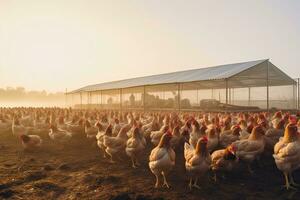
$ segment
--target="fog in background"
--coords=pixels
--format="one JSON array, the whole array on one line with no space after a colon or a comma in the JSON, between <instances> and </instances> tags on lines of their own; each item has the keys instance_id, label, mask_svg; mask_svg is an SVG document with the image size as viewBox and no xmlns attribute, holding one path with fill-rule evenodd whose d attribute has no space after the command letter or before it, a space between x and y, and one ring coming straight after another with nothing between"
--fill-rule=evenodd
<instances>
[{"instance_id":1,"label":"fog in background","mask_svg":"<svg viewBox=\"0 0 300 200\"><path fill-rule=\"evenodd\" d=\"M24 106L29 107L27 106L36 107L50 107L57 106L61 107L65 106L65 96L63 92L49 93L44 90L40 91L34 91L36 90L28 91L23 87L18 87L14 88L12 87L8 87L6 88L0 88L0 107L17 107Z\"/></svg>"}]
</instances>

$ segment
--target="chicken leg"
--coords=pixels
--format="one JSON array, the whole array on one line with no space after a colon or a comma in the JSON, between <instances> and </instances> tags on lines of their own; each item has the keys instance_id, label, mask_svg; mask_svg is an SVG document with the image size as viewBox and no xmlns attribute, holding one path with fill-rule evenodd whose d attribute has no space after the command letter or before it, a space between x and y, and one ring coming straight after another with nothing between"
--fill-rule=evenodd
<instances>
[{"instance_id":1,"label":"chicken leg","mask_svg":"<svg viewBox=\"0 0 300 200\"><path fill-rule=\"evenodd\" d=\"M131 159L132 163L132 167L134 168L138 168L137 167L135 164L135 163L133 156Z\"/></svg>"},{"instance_id":2,"label":"chicken leg","mask_svg":"<svg viewBox=\"0 0 300 200\"><path fill-rule=\"evenodd\" d=\"M165 187L170 188L168 184L166 179L165 174L166 173L162 172L163 179L164 181L163 186L167 186Z\"/></svg>"},{"instance_id":3,"label":"chicken leg","mask_svg":"<svg viewBox=\"0 0 300 200\"><path fill-rule=\"evenodd\" d=\"M158 188L159 186L159 180L158 175L155 174L156 179L155 188Z\"/></svg>"},{"instance_id":4,"label":"chicken leg","mask_svg":"<svg viewBox=\"0 0 300 200\"><path fill-rule=\"evenodd\" d=\"M294 187L290 184L288 175L290 175L286 172L284 172L285 179L286 183L284 186L287 190L292 189L297 189Z\"/></svg>"},{"instance_id":5,"label":"chicken leg","mask_svg":"<svg viewBox=\"0 0 300 200\"><path fill-rule=\"evenodd\" d=\"M116 161L114 161L113 156L114 155L110 155L110 163L116 163Z\"/></svg>"},{"instance_id":6,"label":"chicken leg","mask_svg":"<svg viewBox=\"0 0 300 200\"><path fill-rule=\"evenodd\" d=\"M300 186L300 184L295 183L295 182L293 178L291 171L289 174L290 184L291 185L296 186L296 187Z\"/></svg>"},{"instance_id":7,"label":"chicken leg","mask_svg":"<svg viewBox=\"0 0 300 200\"><path fill-rule=\"evenodd\" d=\"M193 187L198 188L196 189L200 189L200 186L197 184L198 180L198 176L195 180L194 185L193 183Z\"/></svg>"},{"instance_id":8,"label":"chicken leg","mask_svg":"<svg viewBox=\"0 0 300 200\"><path fill-rule=\"evenodd\" d=\"M251 168L250 164L248 164L248 170L251 175L255 174L254 173L254 172Z\"/></svg>"},{"instance_id":9,"label":"chicken leg","mask_svg":"<svg viewBox=\"0 0 300 200\"><path fill-rule=\"evenodd\" d=\"M213 179L215 182L216 184L217 180L217 172L215 170L214 174Z\"/></svg>"},{"instance_id":10,"label":"chicken leg","mask_svg":"<svg viewBox=\"0 0 300 200\"><path fill-rule=\"evenodd\" d=\"M192 178L190 178L189 185L189 189L192 190Z\"/></svg>"}]
</instances>

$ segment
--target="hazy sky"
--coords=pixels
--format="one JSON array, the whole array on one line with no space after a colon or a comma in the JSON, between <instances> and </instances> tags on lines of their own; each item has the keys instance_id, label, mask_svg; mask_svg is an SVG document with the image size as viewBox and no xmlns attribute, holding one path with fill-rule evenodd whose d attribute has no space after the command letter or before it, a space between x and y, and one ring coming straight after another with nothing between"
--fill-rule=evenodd
<instances>
[{"instance_id":1,"label":"hazy sky","mask_svg":"<svg viewBox=\"0 0 300 200\"><path fill-rule=\"evenodd\" d=\"M29 89L44 89L52 91L64 91L65 87L71 90L89 84L99 83L107 81L168 72L236 62L268 58L285 72L293 77L300 77L299 59L300 55L300 1L296 0L242 0L197 0L193 1L157 0L110 0L104 1L94 0L25 0L0 0L0 87L13 86L23 86Z\"/></svg>"}]
</instances>

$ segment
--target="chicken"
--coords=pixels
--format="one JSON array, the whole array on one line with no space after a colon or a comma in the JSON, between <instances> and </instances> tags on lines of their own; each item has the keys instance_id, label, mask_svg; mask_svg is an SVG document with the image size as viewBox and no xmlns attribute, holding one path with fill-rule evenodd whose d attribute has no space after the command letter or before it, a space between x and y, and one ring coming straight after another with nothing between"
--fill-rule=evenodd
<instances>
[{"instance_id":1,"label":"chicken","mask_svg":"<svg viewBox=\"0 0 300 200\"><path fill-rule=\"evenodd\" d=\"M236 148L236 154L238 158L246 162L248 166L248 169L250 173L254 173L253 172L250 167L250 164L256 159L258 160L261 154L263 153L265 145L264 136L264 128L260 125L254 127L248 139L244 140L240 140L232 143Z\"/></svg>"},{"instance_id":2,"label":"chicken","mask_svg":"<svg viewBox=\"0 0 300 200\"><path fill-rule=\"evenodd\" d=\"M89 120L86 120L85 123L84 128L85 126L85 133L88 139L95 139L98 132L98 127L96 126L92 126Z\"/></svg>"},{"instance_id":3,"label":"chicken","mask_svg":"<svg viewBox=\"0 0 300 200\"><path fill-rule=\"evenodd\" d=\"M221 147L225 148L232 143L238 140L239 140L240 134L241 129L240 126L236 125L234 126L232 126L231 130L227 130L222 132L220 135L220 140L219 142Z\"/></svg>"},{"instance_id":4,"label":"chicken","mask_svg":"<svg viewBox=\"0 0 300 200\"><path fill-rule=\"evenodd\" d=\"M175 153L173 149L171 148L170 143L171 138L172 140L172 136L171 132L166 132L168 133L163 134L158 145L152 150L149 159L149 167L152 173L155 175L156 179L155 188L159 188L159 176L162 175L163 177L163 188L165 185L168 189L169 185L166 178L166 175L171 171L175 164Z\"/></svg>"},{"instance_id":5,"label":"chicken","mask_svg":"<svg viewBox=\"0 0 300 200\"><path fill-rule=\"evenodd\" d=\"M103 157L106 158L106 150L105 152L106 146L104 144L104 136L112 136L112 126L111 124L107 126L107 127L104 132L103 130L102 132L100 124L101 126L101 123L99 122L97 122L99 123L95 125L98 127L98 132L96 136L97 142L98 147L103 151Z\"/></svg>"},{"instance_id":6,"label":"chicken","mask_svg":"<svg viewBox=\"0 0 300 200\"><path fill-rule=\"evenodd\" d=\"M126 147L126 153L131 159L132 163L132 167L135 168L139 165L139 162L140 158L144 152L146 146L146 142L145 138L141 134L138 127L135 127L133 132L133 136L127 140Z\"/></svg>"},{"instance_id":7,"label":"chicken","mask_svg":"<svg viewBox=\"0 0 300 200\"><path fill-rule=\"evenodd\" d=\"M152 131L158 131L160 127L159 128L158 120L156 116L154 116L152 121L148 124L142 126L142 128L144 135L145 138L150 138L150 135Z\"/></svg>"},{"instance_id":8,"label":"chicken","mask_svg":"<svg viewBox=\"0 0 300 200\"><path fill-rule=\"evenodd\" d=\"M125 152L126 144L128 138L127 133L129 131L130 127L126 126L123 126L116 137L112 137L110 136L104 135L103 140L103 144L105 147L105 152L109 155L111 159L110 158L111 163L115 163L115 161L113 158L117 155L123 152Z\"/></svg>"},{"instance_id":9,"label":"chicken","mask_svg":"<svg viewBox=\"0 0 300 200\"><path fill-rule=\"evenodd\" d=\"M22 134L21 136L20 134L20 140L21 138L22 145L25 150L33 150L41 146L42 142L42 138L41 140L40 136L36 135L26 135Z\"/></svg>"},{"instance_id":10,"label":"chicken","mask_svg":"<svg viewBox=\"0 0 300 200\"><path fill-rule=\"evenodd\" d=\"M5 119L3 118L1 119L0 120L0 132L3 132L1 131L5 132L11 130L12 126L12 124Z\"/></svg>"},{"instance_id":11,"label":"chicken","mask_svg":"<svg viewBox=\"0 0 300 200\"><path fill-rule=\"evenodd\" d=\"M275 130L278 124L282 119L282 113L279 111L275 113L272 119L271 124L272 122L272 126Z\"/></svg>"},{"instance_id":12,"label":"chicken","mask_svg":"<svg viewBox=\"0 0 300 200\"><path fill-rule=\"evenodd\" d=\"M171 147L174 149L176 149L176 148L179 144L181 140L180 128L181 127L177 126L173 128L172 134L172 138L170 142Z\"/></svg>"},{"instance_id":13,"label":"chicken","mask_svg":"<svg viewBox=\"0 0 300 200\"><path fill-rule=\"evenodd\" d=\"M12 131L13 135L18 136L25 135L23 134L27 135L28 131L28 128L27 128L21 124L20 123L19 119L17 118L13 118L12 127Z\"/></svg>"},{"instance_id":14,"label":"chicken","mask_svg":"<svg viewBox=\"0 0 300 200\"><path fill-rule=\"evenodd\" d=\"M169 126L167 125L164 126L163 125L159 131L152 131L150 136L152 144L156 146L158 145L161 139L161 138L165 132L166 133L169 129Z\"/></svg>"},{"instance_id":15,"label":"chicken","mask_svg":"<svg viewBox=\"0 0 300 200\"><path fill-rule=\"evenodd\" d=\"M74 121L71 123L67 124L67 129L65 130L69 130L68 131L75 135L79 135L83 133L84 133L84 121L85 120L81 119L77 122L79 123L74 123Z\"/></svg>"},{"instance_id":16,"label":"chicken","mask_svg":"<svg viewBox=\"0 0 300 200\"><path fill-rule=\"evenodd\" d=\"M65 124L64 118L63 116L59 117L58 122L57 128L58 127L60 129L64 130L68 130L69 125Z\"/></svg>"},{"instance_id":17,"label":"chicken","mask_svg":"<svg viewBox=\"0 0 300 200\"><path fill-rule=\"evenodd\" d=\"M206 132L207 127L204 125L203 125L200 127L199 123L195 120L193 120L192 125L192 131L190 135L189 143L195 148L196 148L197 143L199 139L200 138L206 135L205 130Z\"/></svg>"},{"instance_id":18,"label":"chicken","mask_svg":"<svg viewBox=\"0 0 300 200\"><path fill-rule=\"evenodd\" d=\"M198 179L208 172L209 169L211 164L211 157L207 148L207 143L208 141L206 136L200 138L197 143L195 148L191 145L187 143L185 143L184 150L184 155L186 162L185 161L185 166L190 178L189 187L191 190L193 186L194 187L199 189L201 188L197 185ZM194 184L192 183L193 181L194 179Z\"/></svg>"},{"instance_id":19,"label":"chicken","mask_svg":"<svg viewBox=\"0 0 300 200\"><path fill-rule=\"evenodd\" d=\"M239 138L240 140L247 139L249 136L251 132L248 128L246 120L240 120L239 125L241 129Z\"/></svg>"},{"instance_id":20,"label":"chicken","mask_svg":"<svg viewBox=\"0 0 300 200\"><path fill-rule=\"evenodd\" d=\"M265 150L272 151L274 150L274 147L277 142L278 142L280 137L283 137L284 133L284 128L285 122L284 120L280 120L277 124L276 122L276 127L267 130L264 137L266 145L265 148Z\"/></svg>"},{"instance_id":21,"label":"chicken","mask_svg":"<svg viewBox=\"0 0 300 200\"><path fill-rule=\"evenodd\" d=\"M277 168L281 171L282 171L285 177L286 184L285 185L286 189L294 189L293 185L294 186L298 186L299 185L294 182L292 175L293 171L294 171L300 168L300 146L299 133L298 133L296 124L292 123L289 123L285 129L284 136L283 138L280 138L279 142L275 144L273 157L274 157Z\"/></svg>"},{"instance_id":22,"label":"chicken","mask_svg":"<svg viewBox=\"0 0 300 200\"><path fill-rule=\"evenodd\" d=\"M49 135L50 139L52 139L54 141L61 143L65 143L69 141L72 137L72 133L65 130L64 130L57 128L57 126L52 124L51 126L50 124L50 130Z\"/></svg>"},{"instance_id":23,"label":"chicken","mask_svg":"<svg viewBox=\"0 0 300 200\"><path fill-rule=\"evenodd\" d=\"M116 119L115 118L113 127L112 132L112 136L117 136L117 135L119 132L122 126L121 127L120 123L118 119Z\"/></svg>"},{"instance_id":24,"label":"chicken","mask_svg":"<svg viewBox=\"0 0 300 200\"><path fill-rule=\"evenodd\" d=\"M207 147L209 152L212 152L218 148L219 142L219 137L215 127L213 125L211 128L206 130L207 134L208 144L207 142Z\"/></svg>"},{"instance_id":25,"label":"chicken","mask_svg":"<svg viewBox=\"0 0 300 200\"><path fill-rule=\"evenodd\" d=\"M231 171L237 166L238 160L237 156L236 155L236 147L233 145L229 145L226 149L222 149L215 151L211 154L212 163L211 168L215 175L214 177L215 183L217 180L217 172L220 171Z\"/></svg>"}]
</instances>

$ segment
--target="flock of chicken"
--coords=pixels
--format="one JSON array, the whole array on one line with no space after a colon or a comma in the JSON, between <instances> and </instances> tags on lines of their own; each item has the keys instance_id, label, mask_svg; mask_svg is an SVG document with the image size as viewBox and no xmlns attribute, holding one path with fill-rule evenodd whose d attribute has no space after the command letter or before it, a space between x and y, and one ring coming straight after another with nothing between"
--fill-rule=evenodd
<instances>
[{"instance_id":1,"label":"flock of chicken","mask_svg":"<svg viewBox=\"0 0 300 200\"><path fill-rule=\"evenodd\" d=\"M90 110L78 110L54 108L1 108L0 113L0 131L5 131L11 129L13 134L19 138L24 148L29 150L38 148L43 144L39 133L47 131L52 140L63 146L74 137L85 134L87 139L97 144L104 156L113 163L127 156L131 159L133 168L138 167L143 157L149 156L149 168L156 178L155 187L164 186L169 187L166 176L175 165L176 157L183 151L186 171L189 178L189 188L199 188L198 179L207 174L209 170L213 171L217 182L217 172L222 171L230 171L239 166L240 161L248 165L249 172L253 173L250 166L255 160L259 161L261 156L273 156L278 169L283 172L285 179L285 188L294 190L298 185L293 181L292 172L300 168L300 137L298 131L300 114L292 115L288 113L276 112L271 117L271 113L182 113L126 112ZM145 154L146 146L153 146L150 156Z\"/></svg>"}]
</instances>

